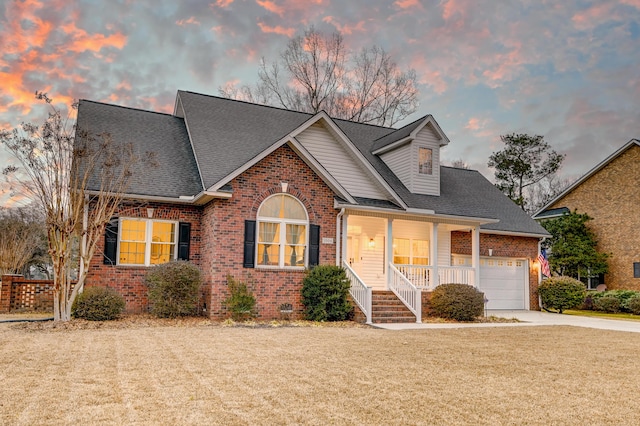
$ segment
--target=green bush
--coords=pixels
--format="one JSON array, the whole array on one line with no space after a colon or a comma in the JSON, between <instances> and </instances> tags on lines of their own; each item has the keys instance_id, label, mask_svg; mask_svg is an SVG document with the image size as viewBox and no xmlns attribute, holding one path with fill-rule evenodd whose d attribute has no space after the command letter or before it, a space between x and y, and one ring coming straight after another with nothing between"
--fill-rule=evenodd
<instances>
[{"instance_id":1,"label":"green bush","mask_svg":"<svg viewBox=\"0 0 640 426\"><path fill-rule=\"evenodd\" d=\"M308 270L303 282L302 291L302 303L305 307L305 318L314 321L341 321L351 319L353 312L353 307L348 299L350 283L343 268L333 265L320 265Z\"/></svg>"},{"instance_id":2,"label":"green bush","mask_svg":"<svg viewBox=\"0 0 640 426\"><path fill-rule=\"evenodd\" d=\"M107 287L86 287L83 292L77 296L72 306L72 313L73 317L93 321L105 321L118 319L125 308L125 302L122 296L112 289Z\"/></svg>"},{"instance_id":3,"label":"green bush","mask_svg":"<svg viewBox=\"0 0 640 426\"><path fill-rule=\"evenodd\" d=\"M632 313L635 315L640 315L640 294L637 295L628 299L627 304L627 309Z\"/></svg>"},{"instance_id":4,"label":"green bush","mask_svg":"<svg viewBox=\"0 0 640 426\"><path fill-rule=\"evenodd\" d=\"M145 278L148 289L148 295L151 306L151 312L158 317L167 318L197 314L197 307L202 279L200 269L193 264L186 261L175 261L156 266L150 269Z\"/></svg>"},{"instance_id":5,"label":"green bush","mask_svg":"<svg viewBox=\"0 0 640 426\"><path fill-rule=\"evenodd\" d=\"M229 292L229 296L225 299L224 304L231 313L232 320L246 320L255 317L257 313L255 308L256 302L255 297L245 282L235 280L231 275L227 275L227 284Z\"/></svg>"},{"instance_id":6,"label":"green bush","mask_svg":"<svg viewBox=\"0 0 640 426\"><path fill-rule=\"evenodd\" d=\"M620 312L621 308L621 304L619 299L614 296L603 296L605 297L600 297L594 300L593 304L594 310L601 311L609 313L615 313Z\"/></svg>"},{"instance_id":7,"label":"green bush","mask_svg":"<svg viewBox=\"0 0 640 426\"><path fill-rule=\"evenodd\" d=\"M594 303L601 298L607 297L611 297L616 298L619 302L619 307L620 311L631 312L631 311L628 307L628 302L632 297L640 296L640 292L631 290L609 290L611 291L599 292L594 294L592 298Z\"/></svg>"},{"instance_id":8,"label":"green bush","mask_svg":"<svg viewBox=\"0 0 640 426\"><path fill-rule=\"evenodd\" d=\"M573 278L565 276L547 278L542 281L538 287L538 291L541 298L543 308L548 309L554 309L561 313L565 310L580 306L585 301L586 291L583 283Z\"/></svg>"},{"instance_id":9,"label":"green bush","mask_svg":"<svg viewBox=\"0 0 640 426\"><path fill-rule=\"evenodd\" d=\"M484 294L472 286L464 284L442 284L435 288L431 295L430 302L431 312L438 317L452 319L459 321L472 321L483 314L484 308Z\"/></svg>"}]
</instances>

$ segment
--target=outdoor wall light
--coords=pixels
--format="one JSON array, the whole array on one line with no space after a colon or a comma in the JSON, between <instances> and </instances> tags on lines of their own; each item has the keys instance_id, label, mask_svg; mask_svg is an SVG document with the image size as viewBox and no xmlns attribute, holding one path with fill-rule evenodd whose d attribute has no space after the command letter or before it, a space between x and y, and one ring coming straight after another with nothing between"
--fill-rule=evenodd
<instances>
[{"instance_id":1,"label":"outdoor wall light","mask_svg":"<svg viewBox=\"0 0 640 426\"><path fill-rule=\"evenodd\" d=\"M376 248L375 247L375 241L372 237L369 241L368 245L370 249Z\"/></svg>"}]
</instances>

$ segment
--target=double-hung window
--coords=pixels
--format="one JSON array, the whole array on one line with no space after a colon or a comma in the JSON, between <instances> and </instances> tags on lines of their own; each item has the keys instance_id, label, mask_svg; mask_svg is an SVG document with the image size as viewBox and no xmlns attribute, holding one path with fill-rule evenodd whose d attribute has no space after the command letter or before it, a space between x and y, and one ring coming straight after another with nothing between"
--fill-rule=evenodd
<instances>
[{"instance_id":1,"label":"double-hung window","mask_svg":"<svg viewBox=\"0 0 640 426\"><path fill-rule=\"evenodd\" d=\"M431 175L433 172L433 164L432 159L433 155L433 151L429 148L419 147L418 150L418 173L421 174Z\"/></svg>"},{"instance_id":2,"label":"double-hung window","mask_svg":"<svg viewBox=\"0 0 640 426\"><path fill-rule=\"evenodd\" d=\"M139 265L146 266L160 264L176 259L177 255L177 222L145 219L129 218L121 218L119 225L118 264L123 265Z\"/></svg>"},{"instance_id":3,"label":"double-hung window","mask_svg":"<svg viewBox=\"0 0 640 426\"><path fill-rule=\"evenodd\" d=\"M281 268L290 267L304 268L307 263L308 234L309 224L306 210L300 201L290 195L282 194L276 194L266 199L259 208L257 218L257 251L256 264L265 267L277 267Z\"/></svg>"},{"instance_id":4,"label":"double-hung window","mask_svg":"<svg viewBox=\"0 0 640 426\"><path fill-rule=\"evenodd\" d=\"M393 238L393 260L394 264L407 265L429 265L429 244L428 240L413 239L397 238Z\"/></svg>"}]
</instances>

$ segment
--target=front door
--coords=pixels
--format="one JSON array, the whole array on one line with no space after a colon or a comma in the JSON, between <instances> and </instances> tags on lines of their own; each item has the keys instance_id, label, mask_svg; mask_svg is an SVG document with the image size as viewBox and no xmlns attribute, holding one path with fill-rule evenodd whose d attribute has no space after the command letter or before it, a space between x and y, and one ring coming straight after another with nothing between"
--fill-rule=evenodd
<instances>
[{"instance_id":1,"label":"front door","mask_svg":"<svg viewBox=\"0 0 640 426\"><path fill-rule=\"evenodd\" d=\"M356 273L359 276L361 276L361 266L362 262L360 242L360 236L347 236L347 256L346 261Z\"/></svg>"}]
</instances>

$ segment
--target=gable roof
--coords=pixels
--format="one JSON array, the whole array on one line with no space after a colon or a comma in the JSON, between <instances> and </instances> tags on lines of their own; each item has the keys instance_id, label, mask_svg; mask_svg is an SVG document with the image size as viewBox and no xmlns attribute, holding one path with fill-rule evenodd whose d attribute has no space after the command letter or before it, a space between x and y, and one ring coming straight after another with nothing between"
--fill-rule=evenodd
<instances>
[{"instance_id":1,"label":"gable roof","mask_svg":"<svg viewBox=\"0 0 640 426\"><path fill-rule=\"evenodd\" d=\"M537 212L533 216L533 218L541 218L549 216L547 209L552 205L563 198L584 182L594 175L633 146L640 146L640 140L636 139L632 139L625 144L598 164L577 180L544 206Z\"/></svg>"},{"instance_id":2,"label":"gable roof","mask_svg":"<svg viewBox=\"0 0 640 426\"><path fill-rule=\"evenodd\" d=\"M107 104L86 100L79 100L77 127L93 134L109 133L112 138L122 143L132 143L137 155L143 156L152 152L158 167L142 164L145 173L134 173L130 181L128 192L134 194L175 198L197 194L203 190L190 142L182 119L166 114ZM90 190L98 190L99 183L94 179L94 187L89 187Z\"/></svg>"},{"instance_id":3,"label":"gable roof","mask_svg":"<svg viewBox=\"0 0 640 426\"><path fill-rule=\"evenodd\" d=\"M439 125L431 115L427 115L419 119L376 140L371 148L372 153L378 155L393 149L416 138L417 133L425 126L430 126L436 135L441 140L440 147L444 146L448 144L449 140L442 130Z\"/></svg>"},{"instance_id":4,"label":"gable roof","mask_svg":"<svg viewBox=\"0 0 640 426\"><path fill-rule=\"evenodd\" d=\"M477 171L441 167L441 196L433 196L411 193L375 152L414 135L426 125L430 125L444 141L448 140L433 118L428 115L399 129L395 129L331 118L322 111L316 115L184 91L178 91L174 116L87 101L82 101L78 114L78 124L92 126L88 130L110 132L116 137L135 142L140 150L159 153L160 170L143 173L131 186L131 194L178 198L184 202L206 202L206 196L213 196L208 191L217 191L218 195L227 195L229 180L236 176L283 144L288 144L322 177L338 196L337 204L410 212L414 214L452 216L465 220L481 220L483 230L545 236L549 234ZM296 139L295 135L319 120L323 120L344 146L351 150L357 160L390 196L385 200L373 200L349 194Z\"/></svg>"}]
</instances>

